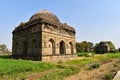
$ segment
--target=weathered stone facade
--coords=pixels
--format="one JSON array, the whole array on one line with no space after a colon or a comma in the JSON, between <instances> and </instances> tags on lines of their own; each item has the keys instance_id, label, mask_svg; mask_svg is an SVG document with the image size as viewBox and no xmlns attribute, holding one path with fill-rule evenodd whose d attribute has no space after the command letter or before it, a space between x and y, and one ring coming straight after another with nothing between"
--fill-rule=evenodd
<instances>
[{"instance_id":1,"label":"weathered stone facade","mask_svg":"<svg viewBox=\"0 0 120 80\"><path fill-rule=\"evenodd\" d=\"M55 56L61 56L74 55L76 52L76 47L75 34L75 30L74 28L70 26L65 23L64 24L60 22L58 18L53 14L45 10L42 11L33 15L28 22L24 23L21 23L18 27L17 26L13 32L13 49L12 47L13 52L12 54L14 58L32 59L33 60L41 60L46 61L43 59L49 58Z\"/></svg>"}]
</instances>

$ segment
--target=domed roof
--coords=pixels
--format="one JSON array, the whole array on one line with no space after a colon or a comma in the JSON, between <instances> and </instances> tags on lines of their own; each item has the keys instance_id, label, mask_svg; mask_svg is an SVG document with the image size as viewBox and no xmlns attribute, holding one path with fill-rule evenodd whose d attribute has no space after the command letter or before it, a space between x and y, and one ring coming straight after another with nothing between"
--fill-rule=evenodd
<instances>
[{"instance_id":1,"label":"domed roof","mask_svg":"<svg viewBox=\"0 0 120 80\"><path fill-rule=\"evenodd\" d=\"M102 46L109 46L107 42L105 41L101 41L100 44Z\"/></svg>"},{"instance_id":2,"label":"domed roof","mask_svg":"<svg viewBox=\"0 0 120 80\"><path fill-rule=\"evenodd\" d=\"M33 15L30 19L30 21L40 18L43 19L54 22L60 22L56 15L55 15L52 13L46 10L43 10Z\"/></svg>"}]
</instances>

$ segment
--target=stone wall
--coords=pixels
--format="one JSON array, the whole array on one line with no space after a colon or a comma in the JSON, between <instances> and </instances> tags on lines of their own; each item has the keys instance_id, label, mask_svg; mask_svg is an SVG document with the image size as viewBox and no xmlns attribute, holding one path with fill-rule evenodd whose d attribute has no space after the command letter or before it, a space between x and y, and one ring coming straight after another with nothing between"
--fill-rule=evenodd
<instances>
[{"instance_id":1,"label":"stone wall","mask_svg":"<svg viewBox=\"0 0 120 80\"><path fill-rule=\"evenodd\" d=\"M59 55L60 53L60 43L62 42L64 46L63 51L64 53L62 54L75 54L76 52L76 46L75 37L75 33L72 33L73 35L68 34L67 31L62 30L64 29L56 29L56 27L51 25L45 24L47 25L43 24L42 27L42 52L43 54L41 55L51 55L55 54ZM66 32L67 33L62 33L62 32ZM52 29L49 29L50 28Z\"/></svg>"},{"instance_id":2,"label":"stone wall","mask_svg":"<svg viewBox=\"0 0 120 80\"><path fill-rule=\"evenodd\" d=\"M48 55L49 56L46 55L44 56L42 56L42 61L49 62L56 62L61 61L72 60L72 59L77 57L77 55L56 55L52 56Z\"/></svg>"}]
</instances>

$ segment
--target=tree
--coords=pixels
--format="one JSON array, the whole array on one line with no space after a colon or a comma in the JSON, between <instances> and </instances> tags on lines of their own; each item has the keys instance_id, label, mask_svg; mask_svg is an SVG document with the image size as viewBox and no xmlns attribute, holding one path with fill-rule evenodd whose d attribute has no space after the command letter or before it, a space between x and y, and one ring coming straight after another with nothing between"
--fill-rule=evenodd
<instances>
[{"instance_id":1,"label":"tree","mask_svg":"<svg viewBox=\"0 0 120 80\"><path fill-rule=\"evenodd\" d=\"M76 46L77 52L89 52L93 51L94 45L92 42L83 41L78 43L77 41Z\"/></svg>"},{"instance_id":2,"label":"tree","mask_svg":"<svg viewBox=\"0 0 120 80\"><path fill-rule=\"evenodd\" d=\"M113 43L111 41L107 41L108 44L110 49L110 52L114 52L115 51L115 47Z\"/></svg>"},{"instance_id":3,"label":"tree","mask_svg":"<svg viewBox=\"0 0 120 80\"><path fill-rule=\"evenodd\" d=\"M5 55L6 51L8 50L6 45L5 44L1 44L0 47L1 52Z\"/></svg>"},{"instance_id":4,"label":"tree","mask_svg":"<svg viewBox=\"0 0 120 80\"><path fill-rule=\"evenodd\" d=\"M94 44L92 42L88 42L87 48L87 52L90 52L94 50Z\"/></svg>"}]
</instances>

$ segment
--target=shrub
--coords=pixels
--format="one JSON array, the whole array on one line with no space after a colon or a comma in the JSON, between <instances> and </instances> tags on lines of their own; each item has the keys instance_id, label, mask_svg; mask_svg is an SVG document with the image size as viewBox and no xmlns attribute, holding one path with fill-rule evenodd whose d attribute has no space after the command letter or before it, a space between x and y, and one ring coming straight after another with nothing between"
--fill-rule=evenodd
<instances>
[{"instance_id":1,"label":"shrub","mask_svg":"<svg viewBox=\"0 0 120 80\"><path fill-rule=\"evenodd\" d=\"M91 63L88 69L91 70L97 68L101 67L100 66L100 64L98 63Z\"/></svg>"},{"instance_id":2,"label":"shrub","mask_svg":"<svg viewBox=\"0 0 120 80\"><path fill-rule=\"evenodd\" d=\"M107 73L105 76L104 80L112 80L113 76L111 73Z\"/></svg>"},{"instance_id":3,"label":"shrub","mask_svg":"<svg viewBox=\"0 0 120 80\"><path fill-rule=\"evenodd\" d=\"M0 59L11 59L13 57L9 55L5 56L2 56L1 54Z\"/></svg>"}]
</instances>

